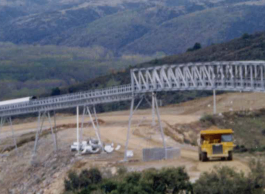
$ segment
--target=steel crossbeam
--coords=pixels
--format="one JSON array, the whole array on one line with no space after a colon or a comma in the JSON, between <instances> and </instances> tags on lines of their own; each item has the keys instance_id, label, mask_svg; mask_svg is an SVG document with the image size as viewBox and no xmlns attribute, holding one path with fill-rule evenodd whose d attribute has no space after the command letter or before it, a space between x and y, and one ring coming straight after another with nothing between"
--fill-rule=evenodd
<instances>
[{"instance_id":1,"label":"steel crossbeam","mask_svg":"<svg viewBox=\"0 0 265 194\"><path fill-rule=\"evenodd\" d=\"M166 65L155 67L132 69L131 72L131 84L118 86L109 88L90 91L57 96L39 99L21 103L0 106L0 117L5 117L24 114L48 111L61 109L72 108L78 106L83 106L101 104L120 101L130 100L138 94L144 93L164 91L200 90L212 90L235 91L240 91L265 92L264 83L265 61L231 61L229 62L217 62L195 63L172 65Z\"/></svg>"},{"instance_id":2,"label":"steel crossbeam","mask_svg":"<svg viewBox=\"0 0 265 194\"><path fill-rule=\"evenodd\" d=\"M265 92L264 84L265 61L247 61L243 62L237 61L232 61L230 62L219 62L197 63L192 63L176 65L165 65L157 67L135 69L131 70L132 84L134 93L156 92L161 91L197 90L212 90L235 91L240 91Z\"/></svg>"}]
</instances>

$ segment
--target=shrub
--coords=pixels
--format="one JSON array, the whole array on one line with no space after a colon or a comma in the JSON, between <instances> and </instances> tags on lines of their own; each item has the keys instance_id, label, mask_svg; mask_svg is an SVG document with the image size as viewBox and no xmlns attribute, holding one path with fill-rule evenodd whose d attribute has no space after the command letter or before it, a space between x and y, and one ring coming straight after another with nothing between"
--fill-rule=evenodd
<instances>
[{"instance_id":1,"label":"shrub","mask_svg":"<svg viewBox=\"0 0 265 194\"><path fill-rule=\"evenodd\" d=\"M201 49L202 47L200 43L196 42L192 48L188 48L187 51L188 52L190 52Z\"/></svg>"},{"instance_id":2,"label":"shrub","mask_svg":"<svg viewBox=\"0 0 265 194\"><path fill-rule=\"evenodd\" d=\"M110 193L115 190L117 189L118 185L119 184L115 181L111 180L107 180L101 185L101 189L106 193Z\"/></svg>"},{"instance_id":3,"label":"shrub","mask_svg":"<svg viewBox=\"0 0 265 194\"><path fill-rule=\"evenodd\" d=\"M93 168L89 170L83 170L78 176L76 172L70 171L68 175L68 178L64 180L65 190L68 191L75 191L80 189L81 188L87 188L87 190L95 190L94 185L95 185L99 184L102 180L102 178L101 174L99 170L95 168Z\"/></svg>"},{"instance_id":4,"label":"shrub","mask_svg":"<svg viewBox=\"0 0 265 194\"><path fill-rule=\"evenodd\" d=\"M242 35L242 39L249 39L250 37L251 36L247 33L245 33Z\"/></svg>"},{"instance_id":5,"label":"shrub","mask_svg":"<svg viewBox=\"0 0 265 194\"><path fill-rule=\"evenodd\" d=\"M73 191L79 189L79 178L76 172L70 171L68 174L68 179L66 179L64 180L65 190L68 191Z\"/></svg>"},{"instance_id":6,"label":"shrub","mask_svg":"<svg viewBox=\"0 0 265 194\"><path fill-rule=\"evenodd\" d=\"M141 173L137 172L132 172L134 173L131 173L125 177L126 183L137 184L139 183L141 177Z\"/></svg>"},{"instance_id":7,"label":"shrub","mask_svg":"<svg viewBox=\"0 0 265 194\"><path fill-rule=\"evenodd\" d=\"M93 184L97 184L101 182L102 180L102 176L100 171L96 168L93 168L88 171L88 176L89 176L92 183Z\"/></svg>"},{"instance_id":8,"label":"shrub","mask_svg":"<svg viewBox=\"0 0 265 194\"><path fill-rule=\"evenodd\" d=\"M155 170L156 169L151 169L144 172L141 179L141 184L142 188L146 191L148 190L148 193L176 193L174 194L181 193L188 193L192 192L192 186L190 182L189 181L189 177L184 167L180 167L178 168L165 168L159 171Z\"/></svg>"},{"instance_id":9,"label":"shrub","mask_svg":"<svg viewBox=\"0 0 265 194\"><path fill-rule=\"evenodd\" d=\"M247 152L249 150L243 145L236 145L234 149L234 152L241 153Z\"/></svg>"},{"instance_id":10,"label":"shrub","mask_svg":"<svg viewBox=\"0 0 265 194\"><path fill-rule=\"evenodd\" d=\"M201 117L200 120L200 121L205 123L206 122L213 124L215 124L215 120L213 115L205 115Z\"/></svg>"},{"instance_id":11,"label":"shrub","mask_svg":"<svg viewBox=\"0 0 265 194\"><path fill-rule=\"evenodd\" d=\"M245 176L242 172L240 173L237 172L231 168L224 166L226 167L216 167L214 171L210 172L211 173L206 172L201 175L199 179L194 185L194 193L197 194L235 194L233 193L248 194L254 193L258 190L254 187L254 185L250 180L249 178Z\"/></svg>"},{"instance_id":12,"label":"shrub","mask_svg":"<svg viewBox=\"0 0 265 194\"><path fill-rule=\"evenodd\" d=\"M195 184L193 184L189 181L189 177L184 167L172 168L166 168L159 170L153 169L149 169L142 172L137 172L129 173L125 176L121 176L119 175L102 181L100 172L96 169L85 170L81 172L79 176L75 172L70 172L66 181L65 179L65 190L67 191L72 190L74 193L85 194L147 194L151 193L158 194L204 194L254 194L265 193L263 192L265 185L265 166L258 160L252 160L249 165L251 172L246 176L241 172L237 172L233 169L229 167L217 167L211 172L206 172L202 174ZM90 177L98 177L95 179ZM80 182L84 181L83 182L83 186ZM81 188L83 190L77 190ZM86 180L86 184L84 184Z\"/></svg>"},{"instance_id":13,"label":"shrub","mask_svg":"<svg viewBox=\"0 0 265 194\"><path fill-rule=\"evenodd\" d=\"M263 189L265 186L265 165L259 160L251 160L249 164L249 165L251 172L249 175L249 178L254 188L259 189Z\"/></svg>"},{"instance_id":14,"label":"shrub","mask_svg":"<svg viewBox=\"0 0 265 194\"><path fill-rule=\"evenodd\" d=\"M57 87L53 89L52 88L51 96L54 96L62 94L61 93L60 89L61 88Z\"/></svg>"},{"instance_id":15,"label":"shrub","mask_svg":"<svg viewBox=\"0 0 265 194\"><path fill-rule=\"evenodd\" d=\"M127 173L127 168L123 166L121 167L119 167L117 171L118 175L122 175L121 176Z\"/></svg>"},{"instance_id":16,"label":"shrub","mask_svg":"<svg viewBox=\"0 0 265 194\"><path fill-rule=\"evenodd\" d=\"M92 185L92 182L89 171L88 170L84 170L80 173L79 177L79 181L80 187L86 187L90 185L91 183Z\"/></svg>"}]
</instances>

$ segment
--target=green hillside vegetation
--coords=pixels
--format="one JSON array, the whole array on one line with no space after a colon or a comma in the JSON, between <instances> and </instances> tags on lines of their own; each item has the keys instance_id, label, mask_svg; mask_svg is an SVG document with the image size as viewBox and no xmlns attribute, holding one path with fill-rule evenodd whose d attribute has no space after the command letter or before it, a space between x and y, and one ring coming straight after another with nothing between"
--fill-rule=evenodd
<instances>
[{"instance_id":1,"label":"green hillside vegetation","mask_svg":"<svg viewBox=\"0 0 265 194\"><path fill-rule=\"evenodd\" d=\"M7 2L5 6L0 6L0 13L1 19L0 24L0 41L5 42L12 42L16 44L31 44L52 45L75 46L89 47L100 46L111 50L119 55L131 53L136 54L152 55L158 52L166 53L167 55L185 52L189 48L196 42L200 42L204 46L227 41L239 37L245 33L253 33L265 30L265 25L263 21L265 14L265 2L257 0L190 0L182 1L164 0L160 1L156 0L151 1L139 0L135 1L131 0L112 1L108 2L103 0L95 1L87 0L52 1L44 0L35 1L29 0L21 0L19 1Z\"/></svg>"},{"instance_id":2,"label":"green hillside vegetation","mask_svg":"<svg viewBox=\"0 0 265 194\"><path fill-rule=\"evenodd\" d=\"M195 42L199 42L203 45L210 45L214 43L220 43L242 36L245 32L252 33L265 30L265 26L263 19L265 15L264 6L237 5L235 6L213 8L184 15L162 23L156 28L123 48L124 51L131 52L136 51L140 53L153 53L157 51L162 51L168 54L180 53L186 51L188 47L192 46Z\"/></svg>"},{"instance_id":3,"label":"green hillside vegetation","mask_svg":"<svg viewBox=\"0 0 265 194\"><path fill-rule=\"evenodd\" d=\"M127 55L117 57L110 51L98 46L91 47L89 48L49 46L18 46L11 43L0 43L0 80L1 90L0 99L6 99L34 95L38 95L46 93L50 94L50 90L56 87L60 87L83 82L90 79L113 72L124 69L131 65L152 59L155 56Z\"/></svg>"},{"instance_id":4,"label":"green hillside vegetation","mask_svg":"<svg viewBox=\"0 0 265 194\"><path fill-rule=\"evenodd\" d=\"M84 25L67 32L67 39L64 37L61 38L60 44L73 46L74 45L78 45L84 47L90 45L101 45L104 47L118 52L127 45L137 40L147 33L155 29L159 25L164 22L183 14L183 12L168 8L164 7L152 7L150 8L145 8L139 9L120 12L116 14L111 15L108 17L103 17L87 25ZM146 48L150 46L152 45L145 45Z\"/></svg>"}]
</instances>

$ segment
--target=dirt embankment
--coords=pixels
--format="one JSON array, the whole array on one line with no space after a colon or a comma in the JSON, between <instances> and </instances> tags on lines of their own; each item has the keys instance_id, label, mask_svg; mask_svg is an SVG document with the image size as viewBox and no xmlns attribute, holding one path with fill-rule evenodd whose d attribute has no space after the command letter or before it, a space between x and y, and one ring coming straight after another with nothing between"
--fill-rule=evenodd
<instances>
[{"instance_id":1,"label":"dirt embankment","mask_svg":"<svg viewBox=\"0 0 265 194\"><path fill-rule=\"evenodd\" d=\"M17 147L20 147L27 143L34 141L35 141L36 136L36 132L27 132L29 133L24 133L20 136L16 137L17 145ZM1 142L0 149L0 153L10 152L16 148L14 144L14 140L12 136L11 138L10 136L6 138ZM65 124L57 125L55 129L54 127L54 132L56 133L66 129L77 127L75 123L72 124ZM47 129L42 130L40 135L39 138L42 138L46 136L51 133L51 128L47 128ZM84 123L82 127L82 123L80 121L79 126L79 128L86 127L88 127L92 125L91 123ZM102 119L98 119L98 123L99 125L103 125L105 123ZM95 119L94 122L96 122Z\"/></svg>"}]
</instances>

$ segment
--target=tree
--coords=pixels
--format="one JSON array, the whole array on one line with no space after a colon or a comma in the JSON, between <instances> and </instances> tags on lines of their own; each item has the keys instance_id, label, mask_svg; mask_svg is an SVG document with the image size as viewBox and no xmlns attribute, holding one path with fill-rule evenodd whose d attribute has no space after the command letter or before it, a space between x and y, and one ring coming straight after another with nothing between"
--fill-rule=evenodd
<instances>
[{"instance_id":1,"label":"tree","mask_svg":"<svg viewBox=\"0 0 265 194\"><path fill-rule=\"evenodd\" d=\"M101 173L98 169L94 168L87 170L83 170L78 176L76 172L70 171L68 175L68 178L64 180L65 190L68 191L77 191L81 189L82 188L87 188L84 190L89 191L96 190L97 188L97 184L101 183L102 179L102 177ZM83 192L81 193L85 193L87 192Z\"/></svg>"},{"instance_id":2,"label":"tree","mask_svg":"<svg viewBox=\"0 0 265 194\"><path fill-rule=\"evenodd\" d=\"M200 43L196 42L192 48L188 48L187 51L188 52L190 52L201 49L202 47Z\"/></svg>"},{"instance_id":3,"label":"tree","mask_svg":"<svg viewBox=\"0 0 265 194\"><path fill-rule=\"evenodd\" d=\"M52 89L51 96L54 96L62 94L61 93L60 88L56 87L57 88Z\"/></svg>"},{"instance_id":4,"label":"tree","mask_svg":"<svg viewBox=\"0 0 265 194\"><path fill-rule=\"evenodd\" d=\"M76 172L70 171L68 174L68 178L64 180L65 190L68 191L74 191L79 189L79 180L78 176Z\"/></svg>"},{"instance_id":5,"label":"tree","mask_svg":"<svg viewBox=\"0 0 265 194\"><path fill-rule=\"evenodd\" d=\"M251 182L249 178L245 176L242 172L239 173L229 167L225 166L223 167L215 167L215 169L211 172L206 172L202 174L197 182L193 186L195 194L233 194L237 193L244 194L251 194L256 193L255 190L256 190L254 186Z\"/></svg>"},{"instance_id":6,"label":"tree","mask_svg":"<svg viewBox=\"0 0 265 194\"><path fill-rule=\"evenodd\" d=\"M244 33L242 36L242 39L246 39L250 38L250 35L248 33Z\"/></svg>"}]
</instances>

